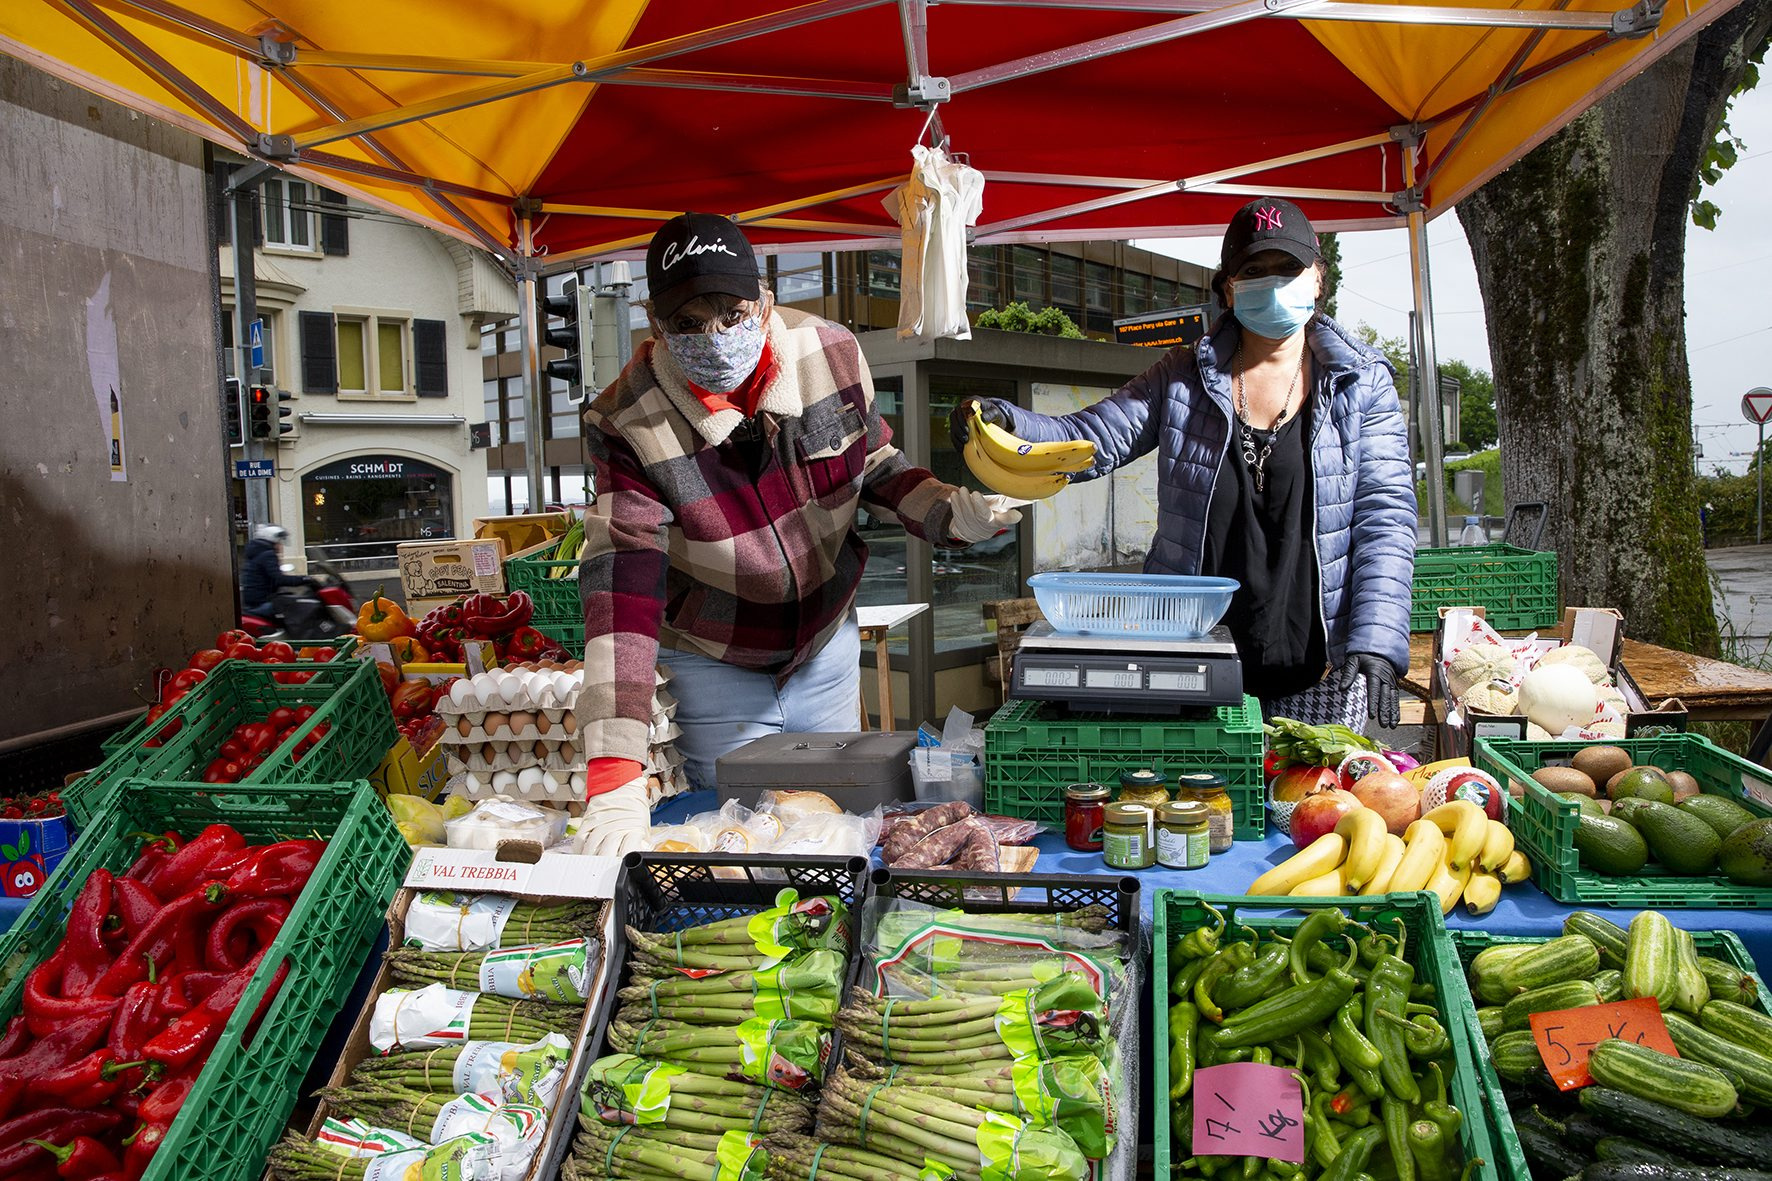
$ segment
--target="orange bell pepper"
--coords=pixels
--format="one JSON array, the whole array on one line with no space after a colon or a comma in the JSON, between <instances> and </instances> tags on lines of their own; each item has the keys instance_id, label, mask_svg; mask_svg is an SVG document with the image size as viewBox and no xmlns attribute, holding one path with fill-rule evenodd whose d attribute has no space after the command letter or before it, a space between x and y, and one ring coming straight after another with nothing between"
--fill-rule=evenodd
<instances>
[{"instance_id":1,"label":"orange bell pepper","mask_svg":"<svg viewBox=\"0 0 1772 1181\"><path fill-rule=\"evenodd\" d=\"M391 649L393 653L402 664L423 663L428 661L430 657L426 648L414 636L401 636L391 641Z\"/></svg>"},{"instance_id":2,"label":"orange bell pepper","mask_svg":"<svg viewBox=\"0 0 1772 1181\"><path fill-rule=\"evenodd\" d=\"M357 632L367 642L384 642L415 634L415 625L398 604L382 596L382 588L378 587L376 593L361 606L357 622Z\"/></svg>"}]
</instances>

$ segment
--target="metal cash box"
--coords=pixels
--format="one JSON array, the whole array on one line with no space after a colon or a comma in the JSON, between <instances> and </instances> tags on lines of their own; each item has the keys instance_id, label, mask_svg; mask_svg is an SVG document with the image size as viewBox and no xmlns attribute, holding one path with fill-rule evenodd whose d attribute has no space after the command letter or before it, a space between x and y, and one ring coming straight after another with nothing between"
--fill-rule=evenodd
<instances>
[{"instance_id":1,"label":"metal cash box","mask_svg":"<svg viewBox=\"0 0 1772 1181\"><path fill-rule=\"evenodd\" d=\"M785 733L763 736L719 758L716 763L717 796L723 802L731 798L752 807L764 791L775 789L822 791L847 812L860 814L877 806L914 799L909 756L917 741L914 731L873 731L845 733Z\"/></svg>"}]
</instances>

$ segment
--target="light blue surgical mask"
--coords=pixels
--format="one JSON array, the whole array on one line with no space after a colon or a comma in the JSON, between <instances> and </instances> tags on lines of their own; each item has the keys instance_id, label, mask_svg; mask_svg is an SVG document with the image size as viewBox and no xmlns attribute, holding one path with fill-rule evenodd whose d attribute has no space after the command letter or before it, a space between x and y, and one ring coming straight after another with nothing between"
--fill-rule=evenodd
<instances>
[{"instance_id":1,"label":"light blue surgical mask","mask_svg":"<svg viewBox=\"0 0 1772 1181\"><path fill-rule=\"evenodd\" d=\"M1233 313L1245 330L1270 339L1286 339L1304 327L1316 310L1316 274L1315 267L1308 267L1294 277L1279 275L1232 281L1230 287L1234 294Z\"/></svg>"},{"instance_id":2,"label":"light blue surgical mask","mask_svg":"<svg viewBox=\"0 0 1772 1181\"><path fill-rule=\"evenodd\" d=\"M766 338L765 322L758 316L752 316L729 328L711 333L661 334L665 347L695 385L712 393L724 394L734 391L752 375L760 361Z\"/></svg>"}]
</instances>

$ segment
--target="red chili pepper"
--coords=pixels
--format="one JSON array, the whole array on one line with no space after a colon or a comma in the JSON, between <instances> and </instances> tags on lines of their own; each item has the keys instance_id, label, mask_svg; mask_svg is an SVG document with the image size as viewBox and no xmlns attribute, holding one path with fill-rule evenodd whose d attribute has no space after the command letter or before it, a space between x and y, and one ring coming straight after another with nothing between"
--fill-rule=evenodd
<instances>
[{"instance_id":1,"label":"red chili pepper","mask_svg":"<svg viewBox=\"0 0 1772 1181\"><path fill-rule=\"evenodd\" d=\"M114 881L114 917L126 939L132 939L148 926L163 905L158 897L142 882L127 877Z\"/></svg>"},{"instance_id":2,"label":"red chili pepper","mask_svg":"<svg viewBox=\"0 0 1772 1181\"><path fill-rule=\"evenodd\" d=\"M299 894L314 871L326 848L325 841L307 839L286 841L263 847L254 859L238 869L218 887L211 885L211 896L233 900Z\"/></svg>"},{"instance_id":3,"label":"red chili pepper","mask_svg":"<svg viewBox=\"0 0 1772 1181\"><path fill-rule=\"evenodd\" d=\"M103 1132L123 1122L120 1112L101 1110L83 1110L63 1106L40 1109L18 1117L0 1126L0 1177L10 1177L35 1163L53 1163L53 1157L32 1141L49 1137L73 1137Z\"/></svg>"},{"instance_id":4,"label":"red chili pepper","mask_svg":"<svg viewBox=\"0 0 1772 1181\"><path fill-rule=\"evenodd\" d=\"M112 1020L107 1014L68 1019L49 1034L12 1057L0 1060L0 1118L4 1118L15 1109L37 1075L63 1066L91 1050L103 1040ZM0 1136L0 1147L8 1142Z\"/></svg>"},{"instance_id":5,"label":"red chili pepper","mask_svg":"<svg viewBox=\"0 0 1772 1181\"><path fill-rule=\"evenodd\" d=\"M231 972L240 970L244 963L269 946L291 911L292 905L288 900L278 897L266 897L243 901L233 905L219 917L210 929L205 945L204 962L212 969ZM237 938L247 947L243 953L237 953L233 946Z\"/></svg>"},{"instance_id":6,"label":"red chili pepper","mask_svg":"<svg viewBox=\"0 0 1772 1181\"><path fill-rule=\"evenodd\" d=\"M142 1047L168 1023L161 1014L161 1003L168 982L139 981L126 990L106 1043L106 1050L115 1060L132 1060L140 1057Z\"/></svg>"},{"instance_id":7,"label":"red chili pepper","mask_svg":"<svg viewBox=\"0 0 1772 1181\"><path fill-rule=\"evenodd\" d=\"M12 1018L7 1025L4 1035L0 1037L0 1059L12 1057L22 1051L30 1042L32 1038L24 1017L20 1015Z\"/></svg>"},{"instance_id":8,"label":"red chili pepper","mask_svg":"<svg viewBox=\"0 0 1772 1181\"><path fill-rule=\"evenodd\" d=\"M75 996L86 993L108 965L110 954L103 941L103 926L112 904L113 874L100 866L91 873L70 909L60 952L64 953L61 989L64 996Z\"/></svg>"},{"instance_id":9,"label":"red chili pepper","mask_svg":"<svg viewBox=\"0 0 1772 1181\"><path fill-rule=\"evenodd\" d=\"M146 878L151 871L177 851L182 842L176 833L168 831L156 837L149 834L136 834L145 837L143 848L137 859L124 876L129 879L140 881Z\"/></svg>"},{"instance_id":10,"label":"red chili pepper","mask_svg":"<svg viewBox=\"0 0 1772 1181\"><path fill-rule=\"evenodd\" d=\"M152 1089L142 1102L139 1113L144 1122L170 1125L176 1117L195 1086L200 1071L193 1071L164 1079Z\"/></svg>"},{"instance_id":11,"label":"red chili pepper","mask_svg":"<svg viewBox=\"0 0 1772 1181\"><path fill-rule=\"evenodd\" d=\"M145 1122L125 1141L124 1174L130 1181L138 1181L146 1173L169 1130L170 1123L164 1124Z\"/></svg>"},{"instance_id":12,"label":"red chili pepper","mask_svg":"<svg viewBox=\"0 0 1772 1181\"><path fill-rule=\"evenodd\" d=\"M180 948L181 937L194 943L194 932L221 904L208 898L207 887L199 887L165 905L144 930L128 944L94 987L97 992L118 999L129 985L148 977L150 961L156 970L163 970L174 962L174 952ZM188 968L196 966L188 959L179 967Z\"/></svg>"},{"instance_id":13,"label":"red chili pepper","mask_svg":"<svg viewBox=\"0 0 1772 1181\"><path fill-rule=\"evenodd\" d=\"M88 985L90 993L75 997L68 996L64 987L65 976L72 952L64 944L26 977L22 1005L28 1026L33 1034L46 1039L65 1023L83 1018L98 1018L104 1021L106 1029L120 1001L120 990L107 990L102 986L103 975Z\"/></svg>"},{"instance_id":14,"label":"red chili pepper","mask_svg":"<svg viewBox=\"0 0 1772 1181\"><path fill-rule=\"evenodd\" d=\"M32 1143L48 1152L56 1159L56 1174L67 1181L88 1181L121 1168L121 1161L103 1144L92 1136L80 1135L65 1145L58 1145L46 1140L32 1139Z\"/></svg>"},{"instance_id":15,"label":"red chili pepper","mask_svg":"<svg viewBox=\"0 0 1772 1181\"><path fill-rule=\"evenodd\" d=\"M145 1060L122 1062L115 1058L107 1048L100 1048L60 1068L38 1075L28 1082L34 1098L46 1096L58 1102L79 1100L79 1106L96 1106L127 1086L124 1073L147 1065Z\"/></svg>"},{"instance_id":16,"label":"red chili pepper","mask_svg":"<svg viewBox=\"0 0 1772 1181\"><path fill-rule=\"evenodd\" d=\"M203 1059L220 1037L232 1013L242 999L262 957L262 952L195 1009L176 1020L144 1046L144 1055L148 1060L161 1063L171 1070L181 1070ZM255 1023L268 1007L287 976L287 963L279 966L252 1019Z\"/></svg>"},{"instance_id":17,"label":"red chili pepper","mask_svg":"<svg viewBox=\"0 0 1772 1181\"><path fill-rule=\"evenodd\" d=\"M244 837L229 825L215 824L207 827L187 844L145 881L148 887L161 898L168 901L183 896L202 880L203 872L212 864L246 847L247 843Z\"/></svg>"},{"instance_id":18,"label":"red chili pepper","mask_svg":"<svg viewBox=\"0 0 1772 1181\"><path fill-rule=\"evenodd\" d=\"M164 982L164 990L159 999L159 1014L167 1019L161 1024L170 1024L170 1018L180 1016L203 1003L208 997L231 978L232 971L192 971L174 974Z\"/></svg>"}]
</instances>

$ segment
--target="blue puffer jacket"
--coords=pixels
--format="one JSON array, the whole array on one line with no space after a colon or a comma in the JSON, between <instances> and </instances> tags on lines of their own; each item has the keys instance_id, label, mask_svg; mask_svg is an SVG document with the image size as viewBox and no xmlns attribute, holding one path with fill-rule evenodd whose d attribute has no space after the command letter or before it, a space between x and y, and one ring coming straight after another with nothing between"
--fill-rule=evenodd
<instances>
[{"instance_id":1,"label":"blue puffer jacket","mask_svg":"<svg viewBox=\"0 0 1772 1181\"><path fill-rule=\"evenodd\" d=\"M1313 465L1322 613L1331 665L1338 668L1349 652L1384 656L1401 675L1409 665L1409 619L1417 508L1403 416L1387 359L1329 318L1318 315L1307 330L1314 363ZM1210 496L1231 432L1233 397L1228 363L1240 338L1241 326L1227 313L1191 351L1178 346L1109 398L1068 416L1048 417L998 402L1012 419L1014 432L1033 442L1086 438L1096 446L1096 466L1075 479L1099 477L1156 449L1158 456L1159 522L1144 565L1147 573L1198 574L1202 560Z\"/></svg>"}]
</instances>

